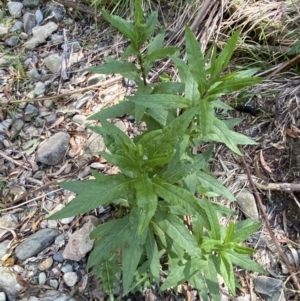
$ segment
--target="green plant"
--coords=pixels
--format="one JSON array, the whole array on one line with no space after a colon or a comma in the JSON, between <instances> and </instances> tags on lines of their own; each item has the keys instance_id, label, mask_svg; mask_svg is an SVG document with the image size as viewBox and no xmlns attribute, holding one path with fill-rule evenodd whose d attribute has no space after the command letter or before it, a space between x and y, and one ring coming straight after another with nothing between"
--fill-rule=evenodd
<instances>
[{"instance_id":1,"label":"green plant","mask_svg":"<svg viewBox=\"0 0 300 301\"><path fill-rule=\"evenodd\" d=\"M188 64L178 57L178 49L171 47L163 47L164 35L162 31L151 40L152 33L156 29L157 13L153 12L146 21L139 0L135 1L134 25L118 17L102 11L104 17L130 40L131 44L124 54L122 61L110 60L102 66L90 68L92 72L107 73L117 73L135 81L138 87L136 95L127 97L127 100L98 112L89 119L101 120L101 127L90 127L93 131L102 135L109 152L99 152L107 161L119 167L120 174L109 176L93 172L94 179L85 181L73 181L60 184L63 188L76 192L77 196L65 208L51 216L51 219L60 219L65 217L87 212L101 205L112 203L118 205L119 211L116 219L100 225L89 236L95 240L95 246L89 257L88 265L101 280L103 288L111 295L118 280L117 275L122 272L123 295L139 287L145 283L160 283L160 272L167 266L167 277L160 288L163 290L183 282L188 281L199 290L203 300L209 300L208 292L213 300L220 300L217 274L222 275L231 292L235 294L237 283L233 270L233 263L249 270L264 273L263 269L248 257L254 250L239 244L246 239L261 225L251 219L231 224L227 227L220 226L218 219L221 216L231 216L234 212L217 203L210 202L207 197L222 195L233 201L233 195L215 179L210 175L207 164L211 157L212 147L197 155L192 155L191 148L213 141L226 144L233 152L240 154L237 144L255 144L253 140L231 130L237 121L222 121L214 115L214 107L230 109L227 105L218 100L219 96L230 93L259 82L259 78L252 77L256 69L223 74L235 48L239 32L235 33L218 55L214 46L203 56L199 45L190 29L186 28L185 35ZM155 61L167 56L171 58L176 65L182 82L163 82L155 84L147 84L147 75ZM133 140L106 119L133 113L137 122L144 121L148 129ZM187 215L192 217L192 224L189 229L182 218ZM136 57L137 65L126 61L132 54ZM141 51L146 42L151 39L146 52Z\"/></svg>"}]
</instances>

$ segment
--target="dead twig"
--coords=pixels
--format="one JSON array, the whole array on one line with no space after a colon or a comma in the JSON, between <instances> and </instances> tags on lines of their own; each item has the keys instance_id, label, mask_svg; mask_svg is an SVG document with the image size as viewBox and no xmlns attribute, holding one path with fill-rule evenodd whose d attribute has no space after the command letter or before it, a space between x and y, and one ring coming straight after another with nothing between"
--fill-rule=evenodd
<instances>
[{"instance_id":1,"label":"dead twig","mask_svg":"<svg viewBox=\"0 0 300 301\"><path fill-rule=\"evenodd\" d=\"M259 206L264 219L269 233L281 257L284 261L293 281L295 289L299 291L300 291L300 286L297 278L294 273L296 269L296 267L291 266L289 260L286 255L283 251L279 244L279 243L274 234L270 225L267 214L266 213L259 194L255 184L251 176L249 168L245 161L244 156L242 155L241 157L243 165L247 174L249 181L251 185L257 202ZM243 154L243 152L242 148L240 146L239 148L241 153Z\"/></svg>"},{"instance_id":2,"label":"dead twig","mask_svg":"<svg viewBox=\"0 0 300 301\"><path fill-rule=\"evenodd\" d=\"M20 166L27 170L31 170L32 169L28 167L22 163L18 161L11 158L4 153L5 152L0 151L0 156L1 156L5 159L11 162L16 165Z\"/></svg>"},{"instance_id":3,"label":"dead twig","mask_svg":"<svg viewBox=\"0 0 300 301\"><path fill-rule=\"evenodd\" d=\"M112 77L105 81L97 83L97 84L89 86L69 92L55 95L45 97L29 99L19 100L14 101L10 101L4 104L20 103L27 102L44 101L51 100L53 99L66 97L71 95L89 90L101 87L102 88L106 88L116 82L120 81L123 77L119 75L118 76ZM1 101L0 103L1 105Z\"/></svg>"},{"instance_id":4,"label":"dead twig","mask_svg":"<svg viewBox=\"0 0 300 301\"><path fill-rule=\"evenodd\" d=\"M296 191L300 191L300 184L298 183L270 183L266 184L255 182L255 185L259 188L263 190L269 190L284 191L289 192Z\"/></svg>"}]
</instances>

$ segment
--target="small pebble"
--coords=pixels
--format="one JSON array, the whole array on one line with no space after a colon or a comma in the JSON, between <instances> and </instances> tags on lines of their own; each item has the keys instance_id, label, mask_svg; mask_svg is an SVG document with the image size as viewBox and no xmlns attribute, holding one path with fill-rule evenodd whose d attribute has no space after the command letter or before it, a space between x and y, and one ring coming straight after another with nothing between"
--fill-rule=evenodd
<instances>
[{"instance_id":1,"label":"small pebble","mask_svg":"<svg viewBox=\"0 0 300 301\"><path fill-rule=\"evenodd\" d=\"M48 257L48 258L44 260L40 263L39 263L38 268L41 272L42 271L49 269L52 265L53 263L53 259L50 257Z\"/></svg>"},{"instance_id":2,"label":"small pebble","mask_svg":"<svg viewBox=\"0 0 300 301\"><path fill-rule=\"evenodd\" d=\"M67 285L71 287L75 285L77 283L78 279L78 277L76 273L74 272L68 272L66 273L65 273L63 277L64 281L66 284Z\"/></svg>"},{"instance_id":3,"label":"small pebble","mask_svg":"<svg viewBox=\"0 0 300 301\"><path fill-rule=\"evenodd\" d=\"M64 260L63 255L62 257L63 251L64 250L61 250L57 252L53 255L53 260L57 261L58 262L63 262Z\"/></svg>"},{"instance_id":4,"label":"small pebble","mask_svg":"<svg viewBox=\"0 0 300 301\"><path fill-rule=\"evenodd\" d=\"M40 285L44 285L46 282L46 278L47 280L46 274L43 272L42 271L39 275L39 283Z\"/></svg>"},{"instance_id":5,"label":"small pebble","mask_svg":"<svg viewBox=\"0 0 300 301\"><path fill-rule=\"evenodd\" d=\"M61 267L61 271L64 273L71 272L73 271L73 268L71 264L67 264Z\"/></svg>"},{"instance_id":6,"label":"small pebble","mask_svg":"<svg viewBox=\"0 0 300 301\"><path fill-rule=\"evenodd\" d=\"M50 279L49 284L49 285L55 289L59 288L58 287L58 281L55 279Z\"/></svg>"}]
</instances>

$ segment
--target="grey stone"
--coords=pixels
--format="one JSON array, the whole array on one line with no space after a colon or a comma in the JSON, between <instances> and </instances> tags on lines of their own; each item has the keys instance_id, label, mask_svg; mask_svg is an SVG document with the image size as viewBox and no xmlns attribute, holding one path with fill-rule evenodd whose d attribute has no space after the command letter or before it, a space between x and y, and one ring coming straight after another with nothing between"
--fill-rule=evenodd
<instances>
[{"instance_id":1,"label":"grey stone","mask_svg":"<svg viewBox=\"0 0 300 301\"><path fill-rule=\"evenodd\" d=\"M34 91L36 96L38 96L43 95L46 89L46 88L45 84L41 82L37 82L35 85L35 87Z\"/></svg>"},{"instance_id":2,"label":"grey stone","mask_svg":"<svg viewBox=\"0 0 300 301\"><path fill-rule=\"evenodd\" d=\"M24 32L21 32L19 36L20 39L23 40L27 40L28 38L28 34Z\"/></svg>"},{"instance_id":3,"label":"grey stone","mask_svg":"<svg viewBox=\"0 0 300 301\"><path fill-rule=\"evenodd\" d=\"M19 2L11 1L12 2L8 2L7 5L10 15L16 18L19 18L21 16L22 12L23 4Z\"/></svg>"},{"instance_id":4,"label":"grey stone","mask_svg":"<svg viewBox=\"0 0 300 301\"><path fill-rule=\"evenodd\" d=\"M49 213L49 217L50 216L57 212L61 210L65 207L63 204L59 204ZM72 216L74 217L69 217L58 220L63 224L67 224L71 223L74 219L76 217Z\"/></svg>"},{"instance_id":5,"label":"grey stone","mask_svg":"<svg viewBox=\"0 0 300 301\"><path fill-rule=\"evenodd\" d=\"M47 229L42 229L26 238L23 242L16 247L15 251L16 257L20 260L26 260L26 259L35 255L49 246L53 241L58 234L59 233L55 230L45 228Z\"/></svg>"},{"instance_id":6,"label":"grey stone","mask_svg":"<svg viewBox=\"0 0 300 301\"><path fill-rule=\"evenodd\" d=\"M259 294L267 301L285 301L284 294L282 285L282 281L274 278L262 276L259 276L254 279L255 286L254 290Z\"/></svg>"},{"instance_id":7,"label":"grey stone","mask_svg":"<svg viewBox=\"0 0 300 301\"><path fill-rule=\"evenodd\" d=\"M84 96L80 98L76 104L76 109L80 109L91 99L93 94L91 92L87 92L83 95Z\"/></svg>"},{"instance_id":8,"label":"grey stone","mask_svg":"<svg viewBox=\"0 0 300 301\"><path fill-rule=\"evenodd\" d=\"M74 122L82 125L84 124L86 120L86 116L82 115L75 115L73 118L73 120Z\"/></svg>"},{"instance_id":9,"label":"grey stone","mask_svg":"<svg viewBox=\"0 0 300 301\"><path fill-rule=\"evenodd\" d=\"M16 119L13 123L11 129L11 140L14 140L18 135L22 128L24 124L24 123L22 119Z\"/></svg>"},{"instance_id":10,"label":"grey stone","mask_svg":"<svg viewBox=\"0 0 300 301\"><path fill-rule=\"evenodd\" d=\"M36 117L37 116L39 112L38 108L37 108L33 105L29 103L29 105L28 103L25 109L25 111L24 118L25 116L25 121L31 121L33 117Z\"/></svg>"},{"instance_id":11,"label":"grey stone","mask_svg":"<svg viewBox=\"0 0 300 301\"><path fill-rule=\"evenodd\" d=\"M36 25L36 19L34 14L29 12L26 12L23 17L23 23L24 29L27 34L31 34L33 30L33 29Z\"/></svg>"},{"instance_id":12,"label":"grey stone","mask_svg":"<svg viewBox=\"0 0 300 301\"><path fill-rule=\"evenodd\" d=\"M31 9L35 8L39 6L39 0L23 0L23 4L25 8L26 7L30 9Z\"/></svg>"},{"instance_id":13,"label":"grey stone","mask_svg":"<svg viewBox=\"0 0 300 301\"><path fill-rule=\"evenodd\" d=\"M63 265L61 268L61 271L64 273L72 272L73 270L73 268L71 264L65 264L67 265Z\"/></svg>"},{"instance_id":14,"label":"grey stone","mask_svg":"<svg viewBox=\"0 0 300 301\"><path fill-rule=\"evenodd\" d=\"M41 144L36 154L36 161L49 165L56 165L62 160L66 153L68 146L70 138L69 134L62 132L60 132L55 134L46 141Z\"/></svg>"},{"instance_id":15,"label":"grey stone","mask_svg":"<svg viewBox=\"0 0 300 301\"><path fill-rule=\"evenodd\" d=\"M6 119L0 123L0 134L1 132L3 133L10 127L12 123L12 119Z\"/></svg>"},{"instance_id":16,"label":"grey stone","mask_svg":"<svg viewBox=\"0 0 300 301\"><path fill-rule=\"evenodd\" d=\"M50 126L54 124L57 118L57 117L56 113L53 113L44 117L48 126Z\"/></svg>"},{"instance_id":17,"label":"grey stone","mask_svg":"<svg viewBox=\"0 0 300 301\"><path fill-rule=\"evenodd\" d=\"M68 43L68 47L71 49L72 49L73 52L76 52L80 50L81 48L80 43L77 41L72 41Z\"/></svg>"},{"instance_id":18,"label":"grey stone","mask_svg":"<svg viewBox=\"0 0 300 301\"><path fill-rule=\"evenodd\" d=\"M133 80L126 78L124 78L123 81L124 86L127 87L134 87L135 86L135 82Z\"/></svg>"},{"instance_id":19,"label":"grey stone","mask_svg":"<svg viewBox=\"0 0 300 301\"><path fill-rule=\"evenodd\" d=\"M33 69L29 70L26 74L26 76L30 79L37 79L41 76L40 75L37 69Z\"/></svg>"},{"instance_id":20,"label":"grey stone","mask_svg":"<svg viewBox=\"0 0 300 301\"><path fill-rule=\"evenodd\" d=\"M95 85L96 84L100 82L105 80L106 79L106 75L104 74L95 74L91 76L90 77L87 81L87 86Z\"/></svg>"},{"instance_id":21,"label":"grey stone","mask_svg":"<svg viewBox=\"0 0 300 301\"><path fill-rule=\"evenodd\" d=\"M0 243L0 261L4 255L5 255L9 245L10 241L8 240L4 240L4 241Z\"/></svg>"},{"instance_id":22,"label":"grey stone","mask_svg":"<svg viewBox=\"0 0 300 301\"><path fill-rule=\"evenodd\" d=\"M66 13L66 11L63 5L59 3L55 2L47 2L46 7L43 11L45 16L46 16L46 19L49 20L56 22L60 22L64 17Z\"/></svg>"},{"instance_id":23,"label":"grey stone","mask_svg":"<svg viewBox=\"0 0 300 301\"><path fill-rule=\"evenodd\" d=\"M0 292L0 301L6 301L6 297L4 292Z\"/></svg>"},{"instance_id":24,"label":"grey stone","mask_svg":"<svg viewBox=\"0 0 300 301\"><path fill-rule=\"evenodd\" d=\"M61 55L57 54L52 54L45 58L44 62L46 66L52 73L56 73L60 71L62 62L62 58Z\"/></svg>"},{"instance_id":25,"label":"grey stone","mask_svg":"<svg viewBox=\"0 0 300 301\"><path fill-rule=\"evenodd\" d=\"M12 27L11 26L10 32L18 32L22 30L23 28L23 22L22 22L18 20L17 20Z\"/></svg>"},{"instance_id":26,"label":"grey stone","mask_svg":"<svg viewBox=\"0 0 300 301\"><path fill-rule=\"evenodd\" d=\"M63 275L63 279L66 285L70 287L74 286L77 283L78 279L78 275L74 272L68 272Z\"/></svg>"},{"instance_id":27,"label":"grey stone","mask_svg":"<svg viewBox=\"0 0 300 301\"><path fill-rule=\"evenodd\" d=\"M257 220L259 220L259 217L257 208L254 196L251 192L246 189L242 189L240 193L238 194L236 198L238 204L245 215L246 217L251 218Z\"/></svg>"},{"instance_id":28,"label":"grey stone","mask_svg":"<svg viewBox=\"0 0 300 301\"><path fill-rule=\"evenodd\" d=\"M62 257L63 251L64 250L61 250L57 252L53 255L53 260L59 262L61 262L61 264L64 260L63 255Z\"/></svg>"},{"instance_id":29,"label":"grey stone","mask_svg":"<svg viewBox=\"0 0 300 301\"><path fill-rule=\"evenodd\" d=\"M36 24L39 25L43 20L43 15L41 10L39 9L37 9L35 13Z\"/></svg>"},{"instance_id":30,"label":"grey stone","mask_svg":"<svg viewBox=\"0 0 300 301\"><path fill-rule=\"evenodd\" d=\"M44 285L45 284L47 279L46 274L47 273L41 272L39 275L39 285Z\"/></svg>"},{"instance_id":31,"label":"grey stone","mask_svg":"<svg viewBox=\"0 0 300 301\"><path fill-rule=\"evenodd\" d=\"M8 38L5 42L7 46L14 47L19 43L19 39L17 38L18 37L12 36Z\"/></svg>"},{"instance_id":32,"label":"grey stone","mask_svg":"<svg viewBox=\"0 0 300 301\"><path fill-rule=\"evenodd\" d=\"M58 44L62 43L64 38L63 39L63 35L55 34L54 33L51 37L51 40L53 44Z\"/></svg>"},{"instance_id":33,"label":"grey stone","mask_svg":"<svg viewBox=\"0 0 300 301\"><path fill-rule=\"evenodd\" d=\"M112 123L121 130L121 131L126 132L127 128L125 123L120 119L114 119Z\"/></svg>"},{"instance_id":34,"label":"grey stone","mask_svg":"<svg viewBox=\"0 0 300 301\"><path fill-rule=\"evenodd\" d=\"M0 24L0 37L1 37L5 36L8 32L8 27L3 24Z\"/></svg>"},{"instance_id":35,"label":"grey stone","mask_svg":"<svg viewBox=\"0 0 300 301\"><path fill-rule=\"evenodd\" d=\"M97 218L90 216L88 222L84 224L82 228L74 232L69 239L68 243L63 253L63 257L66 259L69 259L77 261L81 260L93 247L93 242L94 241L89 238L89 234L95 229L99 222Z\"/></svg>"},{"instance_id":36,"label":"grey stone","mask_svg":"<svg viewBox=\"0 0 300 301\"><path fill-rule=\"evenodd\" d=\"M4 229L5 228L15 229L18 225L18 223L12 214L7 214L0 217L0 227L4 227L2 228L0 228L0 238L5 234L9 231Z\"/></svg>"},{"instance_id":37,"label":"grey stone","mask_svg":"<svg viewBox=\"0 0 300 301\"><path fill-rule=\"evenodd\" d=\"M0 291L5 292L6 296L9 301L14 301L19 291L23 288L19 283L17 279L17 275L11 271L11 269L7 267L1 266L0 267Z\"/></svg>"},{"instance_id":38,"label":"grey stone","mask_svg":"<svg viewBox=\"0 0 300 301\"><path fill-rule=\"evenodd\" d=\"M58 281L55 279L50 279L49 283L51 287L53 287L55 289L59 288L58 287Z\"/></svg>"},{"instance_id":39,"label":"grey stone","mask_svg":"<svg viewBox=\"0 0 300 301\"><path fill-rule=\"evenodd\" d=\"M98 154L99 151L103 151L105 150L105 146L103 138L101 135L94 133L92 133L92 134L88 139L86 143L85 150L89 155L94 155Z\"/></svg>"},{"instance_id":40,"label":"grey stone","mask_svg":"<svg viewBox=\"0 0 300 301\"><path fill-rule=\"evenodd\" d=\"M45 42L48 37L54 32L57 30L58 26L58 25L53 22L50 22L42 26L37 26L32 29L33 37L25 43L24 44L25 49L33 49L37 46Z\"/></svg>"}]
</instances>

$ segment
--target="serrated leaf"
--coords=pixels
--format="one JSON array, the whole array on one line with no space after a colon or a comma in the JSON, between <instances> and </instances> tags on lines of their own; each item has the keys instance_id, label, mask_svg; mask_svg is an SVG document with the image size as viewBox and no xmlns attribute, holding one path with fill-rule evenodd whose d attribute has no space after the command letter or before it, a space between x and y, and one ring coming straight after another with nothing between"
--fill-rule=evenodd
<instances>
[{"instance_id":1,"label":"serrated leaf","mask_svg":"<svg viewBox=\"0 0 300 301\"><path fill-rule=\"evenodd\" d=\"M157 207L157 196L153 191L152 185L152 181L144 174L140 176L140 177L134 184L134 186L136 190L136 199L140 217L138 228L138 234L140 235L145 229L149 225L150 221L154 215Z\"/></svg>"},{"instance_id":2,"label":"serrated leaf","mask_svg":"<svg viewBox=\"0 0 300 301\"><path fill-rule=\"evenodd\" d=\"M164 109L183 108L188 108L190 105L190 101L186 98L180 96L174 95L156 94L152 94L150 95L142 95L128 96L127 99L132 102L142 105L149 108L160 109Z\"/></svg>"},{"instance_id":3,"label":"serrated leaf","mask_svg":"<svg viewBox=\"0 0 300 301\"><path fill-rule=\"evenodd\" d=\"M129 39L133 42L134 42L135 34L133 25L118 16L116 16L112 15L105 10L101 10L101 12L105 18L110 24L116 28L122 33Z\"/></svg>"},{"instance_id":4,"label":"serrated leaf","mask_svg":"<svg viewBox=\"0 0 300 301\"><path fill-rule=\"evenodd\" d=\"M251 236L261 225L261 223L255 221L250 219L245 219L247 220L240 221L235 224L234 229L234 235L231 240L231 242L238 242L236 243L242 242Z\"/></svg>"},{"instance_id":5,"label":"serrated leaf","mask_svg":"<svg viewBox=\"0 0 300 301\"><path fill-rule=\"evenodd\" d=\"M229 199L230 200L235 200L235 197L230 193L228 189L224 186L217 180L213 177L201 171L198 171L197 173L198 181L199 185L204 188L217 194L217 195L221 195Z\"/></svg>"},{"instance_id":6,"label":"serrated leaf","mask_svg":"<svg viewBox=\"0 0 300 301\"><path fill-rule=\"evenodd\" d=\"M131 284L132 283L134 274L136 270L142 254L144 246L148 231L143 231L141 235L138 234L138 222L134 223L131 223L131 228L126 238L126 245L122 249L122 260L123 282L123 295L125 295L129 292Z\"/></svg>"},{"instance_id":7,"label":"serrated leaf","mask_svg":"<svg viewBox=\"0 0 300 301\"><path fill-rule=\"evenodd\" d=\"M123 75L129 73L134 72L137 74L139 73L139 69L133 63L129 62L119 61L115 60L111 60L100 66L90 67L86 69L86 70L93 73L106 74L115 74L115 73Z\"/></svg>"},{"instance_id":8,"label":"serrated leaf","mask_svg":"<svg viewBox=\"0 0 300 301\"><path fill-rule=\"evenodd\" d=\"M157 211L154 217L155 223L160 226L163 231L171 238L184 248L190 256L200 256L201 252L200 248L199 248L195 239L184 225L182 220L176 216Z\"/></svg>"},{"instance_id":9,"label":"serrated leaf","mask_svg":"<svg viewBox=\"0 0 300 301\"><path fill-rule=\"evenodd\" d=\"M105 260L118 248L125 244L126 238L129 230L129 216L119 219L113 220L100 225L94 230L90 234L90 239L96 239L93 250L89 256L88 260L87 269L98 264Z\"/></svg>"},{"instance_id":10,"label":"serrated leaf","mask_svg":"<svg viewBox=\"0 0 300 301\"><path fill-rule=\"evenodd\" d=\"M150 265L150 270L152 275L158 284L159 282L160 276L159 278L161 266L160 261L160 257L157 246L153 231L150 228L148 232L148 238L147 236L145 247L147 255Z\"/></svg>"},{"instance_id":11,"label":"serrated leaf","mask_svg":"<svg viewBox=\"0 0 300 301\"><path fill-rule=\"evenodd\" d=\"M254 261L251 260L248 255L240 254L237 253L232 250L226 250L226 251L230 258L232 262L244 269L260 273L265 274L266 274L266 272L259 264Z\"/></svg>"},{"instance_id":12,"label":"serrated leaf","mask_svg":"<svg viewBox=\"0 0 300 301\"><path fill-rule=\"evenodd\" d=\"M170 237L164 232L160 225L158 225L152 218L151 224L151 228L160 242L161 246L162 247L167 250L167 253L176 257L181 258L184 254L184 250L182 246L180 245Z\"/></svg>"},{"instance_id":13,"label":"serrated leaf","mask_svg":"<svg viewBox=\"0 0 300 301\"><path fill-rule=\"evenodd\" d=\"M60 219L84 213L96 208L99 206L106 204L113 200L113 199L121 196L128 192L128 185L133 182L133 180L123 175L115 175L109 177L99 185L100 184L93 185L88 189L84 190L61 210L55 213L48 218L52 220Z\"/></svg>"},{"instance_id":14,"label":"serrated leaf","mask_svg":"<svg viewBox=\"0 0 300 301\"><path fill-rule=\"evenodd\" d=\"M105 119L118 117L122 116L126 114L132 114L133 111L135 107L135 104L131 102L127 101L123 101L119 103L107 108L105 108L94 114L88 117L87 120L101 120Z\"/></svg>"}]
</instances>

